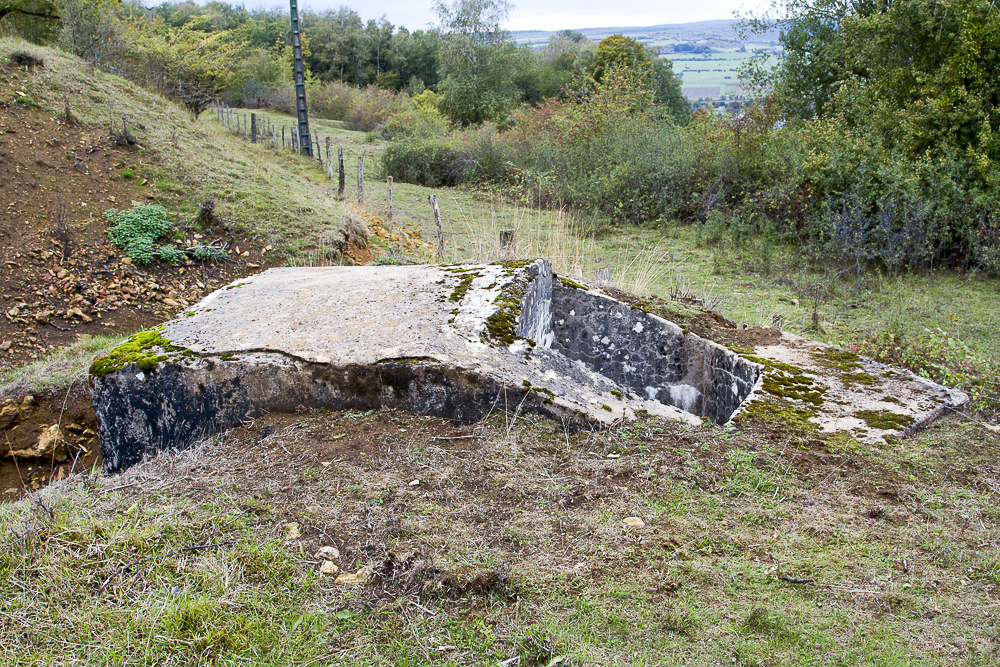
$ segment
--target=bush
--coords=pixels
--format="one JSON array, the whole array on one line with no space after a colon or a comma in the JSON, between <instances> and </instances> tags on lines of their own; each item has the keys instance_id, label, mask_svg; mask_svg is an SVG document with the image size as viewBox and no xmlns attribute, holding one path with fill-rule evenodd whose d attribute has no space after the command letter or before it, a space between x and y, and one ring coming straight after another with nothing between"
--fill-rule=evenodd
<instances>
[{"instance_id":1,"label":"bush","mask_svg":"<svg viewBox=\"0 0 1000 667\"><path fill-rule=\"evenodd\" d=\"M399 181L432 187L451 186L468 181L466 176L471 160L471 155L459 145L455 138L439 137L412 137L392 142L386 147L381 156L381 171L383 176L390 176Z\"/></svg>"},{"instance_id":2,"label":"bush","mask_svg":"<svg viewBox=\"0 0 1000 667\"><path fill-rule=\"evenodd\" d=\"M153 205L137 205L127 211L120 211L111 208L105 212L105 217L113 226L109 227L108 234L112 244L138 264L148 264L160 252L154 243L172 228L172 224L167 218L167 212L161 205Z\"/></svg>"},{"instance_id":3,"label":"bush","mask_svg":"<svg viewBox=\"0 0 1000 667\"><path fill-rule=\"evenodd\" d=\"M310 112L319 117L335 120L344 120L350 110L353 98L357 91L339 82L329 82L323 84L310 86L307 95ZM292 89L289 113L295 114L294 102L295 95Z\"/></svg>"},{"instance_id":4,"label":"bush","mask_svg":"<svg viewBox=\"0 0 1000 667\"><path fill-rule=\"evenodd\" d=\"M410 102L408 96L389 90L369 86L356 92L352 99L344 121L348 129L360 131L371 131L381 128L393 114L399 111Z\"/></svg>"},{"instance_id":5,"label":"bush","mask_svg":"<svg viewBox=\"0 0 1000 667\"><path fill-rule=\"evenodd\" d=\"M362 89L353 88L339 82L334 81L310 86L307 97L311 113L323 118L343 121L348 129L367 132L381 129L393 115L405 109L411 109L413 105L408 96L389 90L369 86Z\"/></svg>"}]
</instances>

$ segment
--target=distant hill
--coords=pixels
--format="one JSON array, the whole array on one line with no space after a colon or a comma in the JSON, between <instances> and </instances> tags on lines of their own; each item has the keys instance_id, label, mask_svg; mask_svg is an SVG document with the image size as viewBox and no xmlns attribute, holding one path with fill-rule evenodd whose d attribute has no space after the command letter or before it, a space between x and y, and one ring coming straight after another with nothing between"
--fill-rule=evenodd
<instances>
[{"instance_id":1,"label":"distant hill","mask_svg":"<svg viewBox=\"0 0 1000 667\"><path fill-rule=\"evenodd\" d=\"M738 21L731 19L714 20L675 24L666 24L647 26L588 28L575 30L596 42L612 34L622 34L642 42L663 45L669 43L714 42L721 48L736 46L743 44L738 35ZM513 38L519 43L544 44L556 31L529 31L512 31ZM749 45L762 45L777 46L777 31L764 35L756 35L745 43Z\"/></svg>"}]
</instances>

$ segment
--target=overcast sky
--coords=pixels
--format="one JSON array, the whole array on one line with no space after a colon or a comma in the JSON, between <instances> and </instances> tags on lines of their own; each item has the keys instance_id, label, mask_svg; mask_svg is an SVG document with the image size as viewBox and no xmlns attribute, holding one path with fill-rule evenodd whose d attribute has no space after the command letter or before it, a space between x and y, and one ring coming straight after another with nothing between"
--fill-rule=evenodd
<instances>
[{"instance_id":1,"label":"overcast sky","mask_svg":"<svg viewBox=\"0 0 1000 667\"><path fill-rule=\"evenodd\" d=\"M519 0L511 15L510 28L514 30L551 30L599 27L639 26L732 18L734 10L756 7L760 0L711 0L658 2L651 0L622 0L616 3L605 0ZM345 2L338 0L300 0L300 9L308 7L316 11L348 5L358 12L364 20L378 18L383 14L395 25L405 25L410 31L425 28L427 24L436 22L432 0L367 0L363 2Z\"/></svg>"}]
</instances>

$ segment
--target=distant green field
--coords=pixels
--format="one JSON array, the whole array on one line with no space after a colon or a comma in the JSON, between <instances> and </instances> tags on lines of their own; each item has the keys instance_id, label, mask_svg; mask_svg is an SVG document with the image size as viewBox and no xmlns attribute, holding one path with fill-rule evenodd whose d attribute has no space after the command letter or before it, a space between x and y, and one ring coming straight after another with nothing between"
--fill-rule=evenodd
<instances>
[{"instance_id":1,"label":"distant green field","mask_svg":"<svg viewBox=\"0 0 1000 667\"><path fill-rule=\"evenodd\" d=\"M739 69L754 56L753 52L732 50L718 50L711 53L703 54L674 53L666 56L673 62L675 73L681 76L686 96L692 99L703 97L713 97L717 100L719 95L731 95L740 93L739 84ZM699 94L691 94L690 88L715 88L719 88L718 94L705 94L706 91L695 91Z\"/></svg>"}]
</instances>

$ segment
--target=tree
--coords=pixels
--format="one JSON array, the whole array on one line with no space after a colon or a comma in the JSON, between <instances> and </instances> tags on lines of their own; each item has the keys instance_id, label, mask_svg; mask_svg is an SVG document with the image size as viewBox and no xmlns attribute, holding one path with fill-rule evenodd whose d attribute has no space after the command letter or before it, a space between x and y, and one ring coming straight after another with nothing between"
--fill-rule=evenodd
<instances>
[{"instance_id":1,"label":"tree","mask_svg":"<svg viewBox=\"0 0 1000 667\"><path fill-rule=\"evenodd\" d=\"M96 67L104 65L119 56L124 51L118 23L114 18L114 9L112 3L106 0L58 0L58 9L60 18L59 45L65 50L86 60Z\"/></svg>"},{"instance_id":2,"label":"tree","mask_svg":"<svg viewBox=\"0 0 1000 667\"><path fill-rule=\"evenodd\" d=\"M607 37L599 43L589 68L595 82L599 85L613 72L632 80L637 88L647 90L651 93L653 102L661 106L669 116L680 122L686 122L690 117L690 110L681 90L680 82L674 74L671 61L658 55L658 49L644 46L634 39L619 34Z\"/></svg>"},{"instance_id":3,"label":"tree","mask_svg":"<svg viewBox=\"0 0 1000 667\"><path fill-rule=\"evenodd\" d=\"M590 65L591 74L596 82L600 82L605 74L612 68L616 68L628 71L631 75L641 79L648 77L652 70L652 64L648 52L637 40L618 34L604 38L598 45L593 59Z\"/></svg>"},{"instance_id":4,"label":"tree","mask_svg":"<svg viewBox=\"0 0 1000 667\"><path fill-rule=\"evenodd\" d=\"M545 47L536 53L538 68L538 87L541 98L545 99L549 98L564 97L564 88L587 71L593 58L597 45L579 32L563 30L551 36Z\"/></svg>"},{"instance_id":5,"label":"tree","mask_svg":"<svg viewBox=\"0 0 1000 667\"><path fill-rule=\"evenodd\" d=\"M438 81L439 53L441 42L440 33L436 30L417 30L411 34L405 27L400 27L390 40L389 51L387 55L387 66L395 72L400 86L405 87L411 94L420 94L424 88L436 89Z\"/></svg>"},{"instance_id":6,"label":"tree","mask_svg":"<svg viewBox=\"0 0 1000 667\"><path fill-rule=\"evenodd\" d=\"M516 46L504 26L512 6L508 0L457 0L450 6L441 1L435 8L444 30L440 55L438 91L441 95L441 110L454 121L463 125L502 119L518 102L520 95L516 80L523 54Z\"/></svg>"},{"instance_id":7,"label":"tree","mask_svg":"<svg viewBox=\"0 0 1000 667\"><path fill-rule=\"evenodd\" d=\"M680 80L674 73L671 60L657 56L652 61L651 84L653 89L655 102L663 106L669 116L681 123L686 123L691 117L690 105L683 94Z\"/></svg>"}]
</instances>

